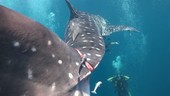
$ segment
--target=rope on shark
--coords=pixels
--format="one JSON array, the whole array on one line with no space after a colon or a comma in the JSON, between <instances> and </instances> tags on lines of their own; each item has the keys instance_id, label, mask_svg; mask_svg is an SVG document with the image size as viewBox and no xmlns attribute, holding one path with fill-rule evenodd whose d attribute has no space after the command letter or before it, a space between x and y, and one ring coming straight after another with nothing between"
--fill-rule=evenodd
<instances>
[{"instance_id":1,"label":"rope on shark","mask_svg":"<svg viewBox=\"0 0 170 96\"><path fill-rule=\"evenodd\" d=\"M79 79L80 77L80 73L83 67L86 67L89 71L93 71L94 69L92 65L92 63L91 65L88 61L87 63L86 55L81 53L77 48L76 50L80 56L81 57L81 61L80 65L81 63L79 70Z\"/></svg>"}]
</instances>

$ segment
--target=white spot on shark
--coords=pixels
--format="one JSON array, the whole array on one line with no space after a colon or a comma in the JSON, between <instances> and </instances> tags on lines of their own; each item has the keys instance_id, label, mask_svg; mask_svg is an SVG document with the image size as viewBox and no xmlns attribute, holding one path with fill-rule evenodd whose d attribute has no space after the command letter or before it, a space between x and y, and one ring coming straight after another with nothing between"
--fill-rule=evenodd
<instances>
[{"instance_id":1,"label":"white spot on shark","mask_svg":"<svg viewBox=\"0 0 170 96\"><path fill-rule=\"evenodd\" d=\"M51 45L52 44L51 40L48 40L48 45Z\"/></svg>"},{"instance_id":2,"label":"white spot on shark","mask_svg":"<svg viewBox=\"0 0 170 96\"><path fill-rule=\"evenodd\" d=\"M105 46L103 44L99 43L100 46Z\"/></svg>"},{"instance_id":3,"label":"white spot on shark","mask_svg":"<svg viewBox=\"0 0 170 96\"><path fill-rule=\"evenodd\" d=\"M86 34L90 34L92 33L88 33Z\"/></svg>"},{"instance_id":4,"label":"white spot on shark","mask_svg":"<svg viewBox=\"0 0 170 96\"><path fill-rule=\"evenodd\" d=\"M28 79L33 79L33 77L32 73L33 73L31 69L28 69L27 73L28 75Z\"/></svg>"},{"instance_id":5,"label":"white spot on shark","mask_svg":"<svg viewBox=\"0 0 170 96\"><path fill-rule=\"evenodd\" d=\"M20 45L20 43L16 41L14 42L13 43L14 48L15 47L19 47Z\"/></svg>"},{"instance_id":6,"label":"white spot on shark","mask_svg":"<svg viewBox=\"0 0 170 96\"><path fill-rule=\"evenodd\" d=\"M93 42L95 41L90 40L92 41L88 41L92 43Z\"/></svg>"},{"instance_id":7,"label":"white spot on shark","mask_svg":"<svg viewBox=\"0 0 170 96\"><path fill-rule=\"evenodd\" d=\"M36 52L38 50L34 47L32 47L31 50L32 52Z\"/></svg>"},{"instance_id":8,"label":"white spot on shark","mask_svg":"<svg viewBox=\"0 0 170 96\"><path fill-rule=\"evenodd\" d=\"M99 54L94 54L98 57L101 57L101 55Z\"/></svg>"},{"instance_id":9,"label":"white spot on shark","mask_svg":"<svg viewBox=\"0 0 170 96\"><path fill-rule=\"evenodd\" d=\"M55 54L52 54L52 58L55 58Z\"/></svg>"},{"instance_id":10,"label":"white spot on shark","mask_svg":"<svg viewBox=\"0 0 170 96\"><path fill-rule=\"evenodd\" d=\"M56 87L56 83L54 81L51 86L51 91L54 91Z\"/></svg>"},{"instance_id":11,"label":"white spot on shark","mask_svg":"<svg viewBox=\"0 0 170 96\"><path fill-rule=\"evenodd\" d=\"M82 48L85 49L83 48L87 48L87 46L83 46Z\"/></svg>"},{"instance_id":12,"label":"white spot on shark","mask_svg":"<svg viewBox=\"0 0 170 96\"><path fill-rule=\"evenodd\" d=\"M87 40L83 40L83 42L89 42Z\"/></svg>"},{"instance_id":13,"label":"white spot on shark","mask_svg":"<svg viewBox=\"0 0 170 96\"><path fill-rule=\"evenodd\" d=\"M79 62L74 63L78 66L79 66Z\"/></svg>"},{"instance_id":14,"label":"white spot on shark","mask_svg":"<svg viewBox=\"0 0 170 96\"><path fill-rule=\"evenodd\" d=\"M62 60L58 60L58 63L61 64L63 63Z\"/></svg>"},{"instance_id":15,"label":"white spot on shark","mask_svg":"<svg viewBox=\"0 0 170 96\"><path fill-rule=\"evenodd\" d=\"M86 54L89 56L91 56L91 54L89 53Z\"/></svg>"},{"instance_id":16,"label":"white spot on shark","mask_svg":"<svg viewBox=\"0 0 170 96\"><path fill-rule=\"evenodd\" d=\"M96 50L100 51L99 47L98 49L97 47Z\"/></svg>"},{"instance_id":17,"label":"white spot on shark","mask_svg":"<svg viewBox=\"0 0 170 96\"><path fill-rule=\"evenodd\" d=\"M86 35L84 34L80 35L83 37Z\"/></svg>"},{"instance_id":18,"label":"white spot on shark","mask_svg":"<svg viewBox=\"0 0 170 96\"><path fill-rule=\"evenodd\" d=\"M72 24L72 26L76 25L73 23L75 22L70 23Z\"/></svg>"},{"instance_id":19,"label":"white spot on shark","mask_svg":"<svg viewBox=\"0 0 170 96\"><path fill-rule=\"evenodd\" d=\"M92 59L88 58L87 57L87 61L90 61Z\"/></svg>"},{"instance_id":20,"label":"white spot on shark","mask_svg":"<svg viewBox=\"0 0 170 96\"><path fill-rule=\"evenodd\" d=\"M68 73L68 77L71 79L73 79L73 77L72 73Z\"/></svg>"}]
</instances>

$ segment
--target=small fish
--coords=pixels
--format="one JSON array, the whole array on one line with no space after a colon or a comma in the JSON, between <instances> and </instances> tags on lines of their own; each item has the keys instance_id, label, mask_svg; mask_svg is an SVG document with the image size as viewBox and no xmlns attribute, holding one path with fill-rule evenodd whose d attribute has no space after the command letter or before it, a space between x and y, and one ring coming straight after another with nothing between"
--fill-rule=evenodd
<instances>
[{"instance_id":1,"label":"small fish","mask_svg":"<svg viewBox=\"0 0 170 96\"><path fill-rule=\"evenodd\" d=\"M93 91L91 91L91 93L96 94L97 94L96 90L98 89L98 86L99 88L102 83L101 81L98 81L95 86Z\"/></svg>"}]
</instances>

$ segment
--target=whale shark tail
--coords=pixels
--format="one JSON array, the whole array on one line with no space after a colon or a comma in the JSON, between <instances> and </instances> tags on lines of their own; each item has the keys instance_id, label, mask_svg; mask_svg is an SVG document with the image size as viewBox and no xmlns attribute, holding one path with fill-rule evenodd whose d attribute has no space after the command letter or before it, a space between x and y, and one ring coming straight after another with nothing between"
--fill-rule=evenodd
<instances>
[{"instance_id":1,"label":"whale shark tail","mask_svg":"<svg viewBox=\"0 0 170 96\"><path fill-rule=\"evenodd\" d=\"M108 36L112 34L112 33L124 31L133 32L141 32L133 27L121 25L116 26L114 25L107 25L105 29L105 31L103 31L102 36Z\"/></svg>"},{"instance_id":2,"label":"whale shark tail","mask_svg":"<svg viewBox=\"0 0 170 96\"><path fill-rule=\"evenodd\" d=\"M74 8L71 4L69 0L65 0L71 13L70 19L77 17L78 17L78 15L76 9L74 9Z\"/></svg>"}]
</instances>

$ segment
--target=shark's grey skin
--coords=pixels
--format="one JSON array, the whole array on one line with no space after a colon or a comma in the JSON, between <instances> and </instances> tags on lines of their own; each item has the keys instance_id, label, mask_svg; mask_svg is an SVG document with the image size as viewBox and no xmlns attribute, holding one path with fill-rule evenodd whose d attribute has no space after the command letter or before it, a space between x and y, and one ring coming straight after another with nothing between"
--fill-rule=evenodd
<instances>
[{"instance_id":1,"label":"shark's grey skin","mask_svg":"<svg viewBox=\"0 0 170 96\"><path fill-rule=\"evenodd\" d=\"M76 81L79 76L78 72L80 65L81 60L80 56L75 49L70 47L64 42L56 35L52 32L51 32L40 24L14 11L0 5L0 96L78 96L74 88L78 88L77 85L83 85L89 87L88 81L89 75L79 82Z\"/></svg>"}]
</instances>

